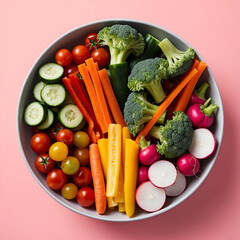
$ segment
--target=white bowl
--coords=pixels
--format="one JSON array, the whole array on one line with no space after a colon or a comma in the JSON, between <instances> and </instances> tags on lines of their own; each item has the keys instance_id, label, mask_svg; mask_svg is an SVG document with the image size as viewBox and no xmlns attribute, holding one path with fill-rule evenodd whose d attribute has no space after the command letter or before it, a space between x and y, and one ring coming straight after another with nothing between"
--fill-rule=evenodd
<instances>
[{"instance_id":1,"label":"white bowl","mask_svg":"<svg viewBox=\"0 0 240 240\"><path fill-rule=\"evenodd\" d=\"M224 121L223 108L220 93L216 82L209 68L206 69L199 81L207 80L210 85L209 94L215 101L219 108L216 115L216 120L211 129L215 136L218 144L218 146L213 156L207 159L201 161L201 175L197 178L189 178L190 180L186 189L180 196L173 198L168 198L162 209L156 212L150 213L145 212L137 208L134 217L130 218L123 214L116 211L107 211L105 215L98 215L94 209L83 208L75 201L70 201L63 198L60 193L52 190L48 187L44 176L37 171L34 165L34 161L36 154L31 150L30 141L32 135L30 127L25 124L23 117L24 109L29 102L33 100L32 89L38 80L38 70L40 66L47 62L54 61L54 56L57 50L61 48L66 48L71 49L75 46L83 42L86 35L91 32L97 32L104 27L107 26L118 23L123 24L129 24L143 34L149 33L153 35L157 38L162 39L167 37L176 47L181 48L191 47L187 42L169 31L158 26L144 22L129 20L114 19L95 22L76 28L65 34L52 43L40 56L36 61L32 67L26 78L20 94L17 112L17 129L19 142L25 162L29 169L35 179L46 192L59 203L73 211L86 216L97 219L109 221L117 221L121 222L128 221L134 221L149 218L158 215L175 207L191 195L200 186L207 176L215 163L220 147L223 133ZM198 59L203 60L201 56L196 51Z\"/></svg>"}]
</instances>

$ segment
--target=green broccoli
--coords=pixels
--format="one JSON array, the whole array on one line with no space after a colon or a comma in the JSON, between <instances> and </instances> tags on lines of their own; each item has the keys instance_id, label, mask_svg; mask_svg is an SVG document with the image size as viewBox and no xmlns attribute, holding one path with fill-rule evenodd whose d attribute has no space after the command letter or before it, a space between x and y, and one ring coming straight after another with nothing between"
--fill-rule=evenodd
<instances>
[{"instance_id":1,"label":"green broccoli","mask_svg":"<svg viewBox=\"0 0 240 240\"><path fill-rule=\"evenodd\" d=\"M131 73L128 78L128 86L130 90L134 91L138 91L146 89L152 96L156 102L156 103L160 103L166 96L162 87L161 79L167 78L167 68L168 64L166 60L161 58L156 57L158 58L151 58L138 62L133 68Z\"/></svg>"},{"instance_id":2,"label":"green broccoli","mask_svg":"<svg viewBox=\"0 0 240 240\"><path fill-rule=\"evenodd\" d=\"M180 156L188 150L190 146L192 141L193 131L192 123L191 122L187 115L183 112L179 111L175 112L174 111L174 115L172 119L167 121L165 125L159 127L155 126L149 132L150 136L154 137L160 140L160 143L157 143L157 148L158 152L168 158L176 158Z\"/></svg>"},{"instance_id":3,"label":"green broccoli","mask_svg":"<svg viewBox=\"0 0 240 240\"><path fill-rule=\"evenodd\" d=\"M168 69L168 78L175 77L184 73L189 69L195 56L195 51L191 48L189 48L185 51L181 51L174 46L169 40L170 39L164 38L159 44L159 45L167 60L169 64Z\"/></svg>"},{"instance_id":4,"label":"green broccoli","mask_svg":"<svg viewBox=\"0 0 240 240\"><path fill-rule=\"evenodd\" d=\"M128 25L124 25L116 24L110 27L106 27L99 31L97 37L101 46L102 44L103 46L107 45L109 48L110 53L111 57L110 61L110 65L126 62L127 57L131 54L135 55L133 56L138 56L142 54L144 50L145 44L145 42L143 36L135 29Z\"/></svg>"},{"instance_id":5,"label":"green broccoli","mask_svg":"<svg viewBox=\"0 0 240 240\"><path fill-rule=\"evenodd\" d=\"M142 91L140 92L131 92L128 97L125 105L124 112L124 118L127 125L131 134L134 136L144 127L144 123L148 122L152 117L156 111L158 107L158 106L153 104L148 101L146 97L147 93ZM157 123L162 124L164 123L166 114L166 110L158 120Z\"/></svg>"}]
</instances>

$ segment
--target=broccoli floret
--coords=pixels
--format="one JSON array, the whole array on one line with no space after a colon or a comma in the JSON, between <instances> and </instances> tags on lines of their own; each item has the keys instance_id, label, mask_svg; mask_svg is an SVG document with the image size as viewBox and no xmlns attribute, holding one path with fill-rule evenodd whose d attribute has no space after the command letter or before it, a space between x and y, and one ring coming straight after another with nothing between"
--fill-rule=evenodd
<instances>
[{"instance_id":1,"label":"broccoli floret","mask_svg":"<svg viewBox=\"0 0 240 240\"><path fill-rule=\"evenodd\" d=\"M145 42L143 36L135 29L128 25L124 25L116 24L110 27L106 27L99 31L97 37L99 41L100 45L106 46L106 44L109 48L110 53L111 57L110 62L111 65L116 64L118 64L126 61L127 57L131 54L135 55L133 56L138 56L142 54L144 50L145 44Z\"/></svg>"},{"instance_id":2,"label":"broccoli floret","mask_svg":"<svg viewBox=\"0 0 240 240\"><path fill-rule=\"evenodd\" d=\"M131 73L128 78L128 86L130 90L134 91L138 91L146 89L152 96L156 102L156 103L160 103L166 96L164 91L162 87L161 80L167 77L167 67L168 65L166 60L161 58L156 57L158 58L152 58L141 61L134 66Z\"/></svg>"},{"instance_id":3,"label":"broccoli floret","mask_svg":"<svg viewBox=\"0 0 240 240\"><path fill-rule=\"evenodd\" d=\"M154 137L160 140L160 143L157 143L157 148L158 152L168 158L176 158L180 156L186 152L189 148L192 142L193 130L192 124L190 120L187 115L183 112L179 111L175 112L174 111L174 115L172 119L167 121L165 125L159 127L155 126L151 129L149 134L153 137Z\"/></svg>"},{"instance_id":4,"label":"broccoli floret","mask_svg":"<svg viewBox=\"0 0 240 240\"><path fill-rule=\"evenodd\" d=\"M145 92L141 91L142 92L131 92L128 97L126 104L125 102L124 114L124 118L127 125L131 134L134 136L143 128L145 123L149 121L157 110L158 106L151 103L147 100ZM166 110L158 120L157 123L162 124L164 123L166 114Z\"/></svg>"},{"instance_id":5,"label":"broccoli floret","mask_svg":"<svg viewBox=\"0 0 240 240\"><path fill-rule=\"evenodd\" d=\"M168 77L175 77L184 73L187 72L191 65L195 55L195 51L191 48L189 48L185 51L181 51L174 46L169 40L169 39L166 38L160 42L159 45L167 60L169 64L168 69Z\"/></svg>"}]
</instances>

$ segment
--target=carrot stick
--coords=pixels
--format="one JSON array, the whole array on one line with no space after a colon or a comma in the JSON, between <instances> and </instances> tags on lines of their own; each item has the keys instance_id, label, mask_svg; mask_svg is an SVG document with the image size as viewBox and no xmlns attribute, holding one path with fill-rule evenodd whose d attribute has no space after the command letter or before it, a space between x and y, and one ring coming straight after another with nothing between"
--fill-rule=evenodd
<instances>
[{"instance_id":1,"label":"carrot stick","mask_svg":"<svg viewBox=\"0 0 240 240\"><path fill-rule=\"evenodd\" d=\"M126 125L121 111L117 101L108 76L106 69L103 69L99 71L98 72L103 89L111 112L114 119L115 123L119 124L123 127L127 126Z\"/></svg>"},{"instance_id":2,"label":"carrot stick","mask_svg":"<svg viewBox=\"0 0 240 240\"><path fill-rule=\"evenodd\" d=\"M103 91L99 77L98 72L96 68L95 64L92 58L90 58L85 61L89 71L96 93L97 97L103 116L106 126L108 127L111 122L111 120L107 104Z\"/></svg>"},{"instance_id":3,"label":"carrot stick","mask_svg":"<svg viewBox=\"0 0 240 240\"><path fill-rule=\"evenodd\" d=\"M94 129L94 123L87 111L78 97L76 93L73 88L69 79L65 77L62 80L65 86L69 92L73 99L76 104L86 120L88 124L88 132L90 139L92 143L96 143L100 136L98 135L100 135L97 131L95 134Z\"/></svg>"},{"instance_id":4,"label":"carrot stick","mask_svg":"<svg viewBox=\"0 0 240 240\"><path fill-rule=\"evenodd\" d=\"M191 97L193 91L198 81L198 80L203 72L207 66L203 61L200 61L197 67L197 69L198 73L193 77L191 81L188 82L188 83L184 88L179 95L179 97L174 109L174 111L180 111L185 112L186 109L188 105L188 103Z\"/></svg>"},{"instance_id":5,"label":"carrot stick","mask_svg":"<svg viewBox=\"0 0 240 240\"><path fill-rule=\"evenodd\" d=\"M89 147L89 153L91 170L93 181L94 188L95 202L96 210L98 213L99 214L104 214L104 213L106 209L106 194L104 177L102 168L100 156L99 149L97 144L91 144Z\"/></svg>"},{"instance_id":6,"label":"carrot stick","mask_svg":"<svg viewBox=\"0 0 240 240\"><path fill-rule=\"evenodd\" d=\"M137 136L136 141L138 145L141 137L142 136L146 137L146 136L151 129L163 113L172 102L175 98L186 85L197 73L197 71L195 67L194 69L189 72L188 73L186 76L177 86L164 100L158 108L155 113L151 119L144 127Z\"/></svg>"},{"instance_id":7,"label":"carrot stick","mask_svg":"<svg viewBox=\"0 0 240 240\"><path fill-rule=\"evenodd\" d=\"M108 127L105 123L97 97L96 92L95 90L91 79L87 68L85 64L81 64L77 66L85 84L93 109L93 110L103 133L105 133L108 131Z\"/></svg>"}]
</instances>

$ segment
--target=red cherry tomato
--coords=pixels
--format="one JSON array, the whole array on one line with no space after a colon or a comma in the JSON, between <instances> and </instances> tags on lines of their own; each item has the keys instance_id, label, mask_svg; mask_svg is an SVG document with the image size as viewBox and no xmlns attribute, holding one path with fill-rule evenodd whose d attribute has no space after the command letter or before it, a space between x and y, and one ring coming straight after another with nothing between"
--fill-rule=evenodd
<instances>
[{"instance_id":1,"label":"red cherry tomato","mask_svg":"<svg viewBox=\"0 0 240 240\"><path fill-rule=\"evenodd\" d=\"M67 177L65 173L63 173L63 171L59 169L54 169L50 171L47 176L46 179L47 184L51 189L56 190L60 190L67 182Z\"/></svg>"},{"instance_id":2,"label":"red cherry tomato","mask_svg":"<svg viewBox=\"0 0 240 240\"><path fill-rule=\"evenodd\" d=\"M49 136L45 133L37 133L31 137L30 145L33 151L38 154L47 153L51 145L51 140Z\"/></svg>"},{"instance_id":3,"label":"red cherry tomato","mask_svg":"<svg viewBox=\"0 0 240 240\"><path fill-rule=\"evenodd\" d=\"M66 77L71 74L79 71L78 70L77 64L73 63L71 63L71 64L64 68L64 76L66 76Z\"/></svg>"},{"instance_id":4,"label":"red cherry tomato","mask_svg":"<svg viewBox=\"0 0 240 240\"><path fill-rule=\"evenodd\" d=\"M80 189L77 194L77 200L80 206L81 205L83 207L89 207L93 205L95 201L95 198L93 189L90 187L84 187Z\"/></svg>"},{"instance_id":5,"label":"red cherry tomato","mask_svg":"<svg viewBox=\"0 0 240 240\"><path fill-rule=\"evenodd\" d=\"M38 171L44 174L48 173L49 172L54 168L55 162L56 161L54 161L50 158L48 154L45 153L45 154L38 155L35 160L35 166Z\"/></svg>"},{"instance_id":6,"label":"red cherry tomato","mask_svg":"<svg viewBox=\"0 0 240 240\"><path fill-rule=\"evenodd\" d=\"M97 62L100 68L101 67L102 67L108 64L110 59L109 52L104 48L98 48L97 50L93 50L91 53L91 57L93 58L94 62Z\"/></svg>"},{"instance_id":7,"label":"red cherry tomato","mask_svg":"<svg viewBox=\"0 0 240 240\"><path fill-rule=\"evenodd\" d=\"M57 140L58 142L62 142L69 146L73 143L74 135L74 134L71 130L67 129L63 129L59 131L57 135Z\"/></svg>"},{"instance_id":8,"label":"red cherry tomato","mask_svg":"<svg viewBox=\"0 0 240 240\"><path fill-rule=\"evenodd\" d=\"M80 167L78 171L78 172L73 175L73 180L75 184L79 187L83 187L87 186L92 183L92 177L91 170L87 167Z\"/></svg>"},{"instance_id":9,"label":"red cherry tomato","mask_svg":"<svg viewBox=\"0 0 240 240\"><path fill-rule=\"evenodd\" d=\"M63 129L63 127L60 123L56 122L57 123L53 123L55 124L50 128L49 135L52 140L57 141L57 135L59 131Z\"/></svg>"},{"instance_id":10,"label":"red cherry tomato","mask_svg":"<svg viewBox=\"0 0 240 240\"><path fill-rule=\"evenodd\" d=\"M85 39L85 46L91 51L98 48L100 46L96 43L98 43L97 34L98 33L91 33L87 35Z\"/></svg>"},{"instance_id":11,"label":"red cherry tomato","mask_svg":"<svg viewBox=\"0 0 240 240\"><path fill-rule=\"evenodd\" d=\"M55 59L58 64L65 67L66 66L68 66L72 61L72 56L71 52L67 49L60 49L60 51L59 49L55 55Z\"/></svg>"},{"instance_id":12,"label":"red cherry tomato","mask_svg":"<svg viewBox=\"0 0 240 240\"><path fill-rule=\"evenodd\" d=\"M77 64L85 63L83 62L90 57L90 52L87 47L86 47L83 45L77 45L79 46L75 46L72 51L73 61Z\"/></svg>"}]
</instances>

